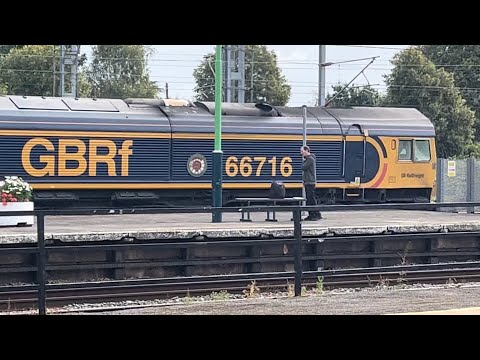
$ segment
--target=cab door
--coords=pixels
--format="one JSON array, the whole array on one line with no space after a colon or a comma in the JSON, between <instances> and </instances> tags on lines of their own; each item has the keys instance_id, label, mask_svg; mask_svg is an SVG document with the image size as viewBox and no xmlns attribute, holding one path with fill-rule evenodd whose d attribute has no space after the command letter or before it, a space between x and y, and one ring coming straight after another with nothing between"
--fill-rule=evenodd
<instances>
[{"instance_id":1,"label":"cab door","mask_svg":"<svg viewBox=\"0 0 480 360\"><path fill-rule=\"evenodd\" d=\"M366 166L366 141L367 133L362 129L360 125L354 124L349 127L344 137L344 170L345 182L359 186L362 182L365 176Z\"/></svg>"}]
</instances>

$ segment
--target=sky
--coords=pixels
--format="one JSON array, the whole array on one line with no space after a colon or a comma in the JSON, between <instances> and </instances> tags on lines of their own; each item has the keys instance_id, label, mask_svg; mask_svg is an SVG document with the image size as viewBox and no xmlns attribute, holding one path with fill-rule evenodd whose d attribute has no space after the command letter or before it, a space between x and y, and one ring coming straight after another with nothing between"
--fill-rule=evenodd
<instances>
[{"instance_id":1,"label":"sky","mask_svg":"<svg viewBox=\"0 0 480 360\"><path fill-rule=\"evenodd\" d=\"M153 45L155 52L150 56L149 64L151 80L156 81L161 88L165 88L165 83L169 84L169 97L193 100L195 84L192 71L200 64L204 55L215 50L215 45ZM267 45L268 49L276 52L278 59L278 64L292 88L289 106L314 105L318 92L318 69L319 45ZM392 68L390 61L395 54L409 46L407 45L327 45L326 52L326 62L334 62L353 60L378 56L374 63L369 66L364 72L365 76L360 75L351 86L370 84L381 92L385 90L383 75L389 73ZM350 81L369 63L370 59L350 63L336 64L326 67L326 92L331 92L331 86L338 83L346 83ZM83 46L81 50L89 55L89 47ZM161 97L166 96L162 92Z\"/></svg>"}]
</instances>

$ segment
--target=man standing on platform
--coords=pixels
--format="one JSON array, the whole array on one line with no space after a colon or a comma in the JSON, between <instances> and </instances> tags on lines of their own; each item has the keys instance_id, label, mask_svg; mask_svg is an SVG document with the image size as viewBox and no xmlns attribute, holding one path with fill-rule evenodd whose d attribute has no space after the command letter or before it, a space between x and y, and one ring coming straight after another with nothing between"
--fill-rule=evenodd
<instances>
[{"instance_id":1,"label":"man standing on platform","mask_svg":"<svg viewBox=\"0 0 480 360\"><path fill-rule=\"evenodd\" d=\"M301 153L304 159L302 167L303 175L303 183L305 188L306 198L306 206L313 206L317 205L317 201L315 193L316 185L316 159L315 155L310 152L310 148L306 145L301 147ZM309 215L303 220L308 221L315 221L321 219L321 215L319 211L309 211Z\"/></svg>"}]
</instances>

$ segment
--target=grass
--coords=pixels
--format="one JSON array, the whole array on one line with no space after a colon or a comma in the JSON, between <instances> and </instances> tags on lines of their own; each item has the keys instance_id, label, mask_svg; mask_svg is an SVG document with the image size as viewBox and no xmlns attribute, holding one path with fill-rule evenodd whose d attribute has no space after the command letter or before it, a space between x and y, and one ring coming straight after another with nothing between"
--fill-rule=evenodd
<instances>
[{"instance_id":1,"label":"grass","mask_svg":"<svg viewBox=\"0 0 480 360\"><path fill-rule=\"evenodd\" d=\"M287 283L287 293L288 297L294 297L295 293L294 292L294 285L289 283Z\"/></svg>"},{"instance_id":2,"label":"grass","mask_svg":"<svg viewBox=\"0 0 480 360\"><path fill-rule=\"evenodd\" d=\"M191 304L193 301L193 300L188 289L187 288L187 292L185 298L184 297L183 302L187 305Z\"/></svg>"},{"instance_id":3,"label":"grass","mask_svg":"<svg viewBox=\"0 0 480 360\"><path fill-rule=\"evenodd\" d=\"M317 295L320 295L324 293L324 278L320 276L316 278L317 279L315 291Z\"/></svg>"},{"instance_id":4,"label":"grass","mask_svg":"<svg viewBox=\"0 0 480 360\"><path fill-rule=\"evenodd\" d=\"M256 282L254 279L250 284L247 289L243 291L243 294L248 298L252 298L256 297L260 293L260 289L259 288L256 284Z\"/></svg>"},{"instance_id":5,"label":"grass","mask_svg":"<svg viewBox=\"0 0 480 360\"><path fill-rule=\"evenodd\" d=\"M218 301L227 300L231 298L231 295L225 290L223 290L219 292L213 292L210 294L210 298L215 301Z\"/></svg>"}]
</instances>

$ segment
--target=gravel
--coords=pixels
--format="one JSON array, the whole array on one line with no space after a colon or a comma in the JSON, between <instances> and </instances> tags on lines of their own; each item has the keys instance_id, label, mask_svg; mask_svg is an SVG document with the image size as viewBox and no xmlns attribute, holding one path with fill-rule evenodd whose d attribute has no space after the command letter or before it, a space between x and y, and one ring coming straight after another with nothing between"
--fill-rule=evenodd
<instances>
[{"instance_id":1,"label":"gravel","mask_svg":"<svg viewBox=\"0 0 480 360\"><path fill-rule=\"evenodd\" d=\"M166 300L133 300L118 302L108 302L92 304L74 304L60 308L48 308L48 314L88 314L111 315L185 315L189 314L206 315L357 315L375 315L450 309L480 306L480 283L430 285L424 284L389 286L382 286L371 288L337 289L317 294L314 290L306 292L302 297L294 298L290 294L283 292L257 294L252 298L248 298L242 295L234 295L223 292L205 296L183 298L177 297ZM5 312L0 314L36 314L35 310L30 312Z\"/></svg>"}]
</instances>

